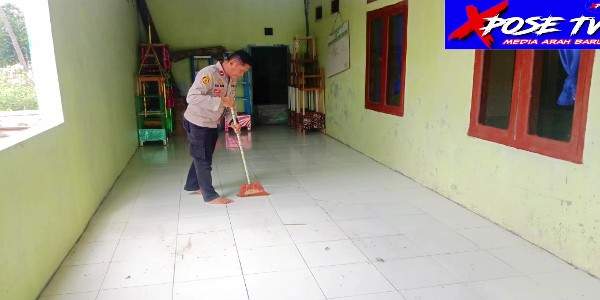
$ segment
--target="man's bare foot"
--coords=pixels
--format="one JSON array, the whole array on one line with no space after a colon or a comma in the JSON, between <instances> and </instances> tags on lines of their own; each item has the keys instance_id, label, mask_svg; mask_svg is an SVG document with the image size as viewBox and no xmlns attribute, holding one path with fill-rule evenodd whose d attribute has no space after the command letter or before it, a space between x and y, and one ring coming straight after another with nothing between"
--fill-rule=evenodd
<instances>
[{"instance_id":1,"label":"man's bare foot","mask_svg":"<svg viewBox=\"0 0 600 300\"><path fill-rule=\"evenodd\" d=\"M234 202L233 200L224 197L220 197L206 203L211 204L223 205L230 204Z\"/></svg>"}]
</instances>

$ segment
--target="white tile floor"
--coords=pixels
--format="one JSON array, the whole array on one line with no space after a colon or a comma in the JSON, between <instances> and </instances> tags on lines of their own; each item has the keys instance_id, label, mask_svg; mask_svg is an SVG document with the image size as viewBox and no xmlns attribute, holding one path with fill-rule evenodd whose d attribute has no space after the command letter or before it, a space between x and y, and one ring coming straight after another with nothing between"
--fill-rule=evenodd
<instances>
[{"instance_id":1,"label":"white tile floor","mask_svg":"<svg viewBox=\"0 0 600 300\"><path fill-rule=\"evenodd\" d=\"M289 299L404 300L454 300L510 299L535 300L600 299L600 282L514 235L320 133L301 136L285 128L260 128L252 133L253 146L247 154L254 177L260 179L272 196L238 199L234 195L243 177L238 152L220 146L215 154L214 183L221 193L235 198L236 202L226 207L205 205L198 195L193 195L181 190L190 162L183 139L177 139L167 148L148 146L138 152L95 215L88 228L43 293L41 299L154 299L285 300Z\"/></svg>"}]
</instances>

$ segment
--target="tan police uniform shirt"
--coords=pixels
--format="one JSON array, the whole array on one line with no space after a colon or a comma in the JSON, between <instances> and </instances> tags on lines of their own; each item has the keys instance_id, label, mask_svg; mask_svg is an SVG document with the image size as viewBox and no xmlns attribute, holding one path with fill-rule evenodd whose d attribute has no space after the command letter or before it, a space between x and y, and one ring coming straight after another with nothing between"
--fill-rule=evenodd
<instances>
[{"instance_id":1,"label":"tan police uniform shirt","mask_svg":"<svg viewBox=\"0 0 600 300\"><path fill-rule=\"evenodd\" d=\"M205 67L197 73L195 80L188 92L186 99L188 106L184 114L185 119L198 126L212 128L217 128L224 111L224 107L222 103L221 97L225 97L230 90L235 91L235 83L230 87L230 80L224 71L221 63L217 62L216 64Z\"/></svg>"}]
</instances>

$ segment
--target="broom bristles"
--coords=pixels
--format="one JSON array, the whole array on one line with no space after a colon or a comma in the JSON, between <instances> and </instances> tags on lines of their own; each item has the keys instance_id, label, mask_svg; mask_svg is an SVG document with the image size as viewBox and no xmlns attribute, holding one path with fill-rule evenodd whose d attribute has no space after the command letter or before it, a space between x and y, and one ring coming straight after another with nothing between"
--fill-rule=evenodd
<instances>
[{"instance_id":1,"label":"broom bristles","mask_svg":"<svg viewBox=\"0 0 600 300\"><path fill-rule=\"evenodd\" d=\"M256 182L248 184L244 184L240 187L240 191L238 194L239 197L261 196L263 196L269 195L269 194L260 183L261 182Z\"/></svg>"}]
</instances>

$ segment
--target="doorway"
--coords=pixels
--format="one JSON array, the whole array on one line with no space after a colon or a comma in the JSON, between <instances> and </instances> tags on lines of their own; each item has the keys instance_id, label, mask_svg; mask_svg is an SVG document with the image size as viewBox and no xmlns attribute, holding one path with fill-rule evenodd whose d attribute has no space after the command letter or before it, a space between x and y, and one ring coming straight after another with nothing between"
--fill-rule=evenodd
<instances>
[{"instance_id":1,"label":"doorway","mask_svg":"<svg viewBox=\"0 0 600 300\"><path fill-rule=\"evenodd\" d=\"M280 125L287 124L288 112L288 88L289 66L289 54L288 47L284 45L278 46L250 46L250 51L254 61L254 65L252 69L253 107L254 119L257 124L268 125Z\"/></svg>"}]
</instances>

